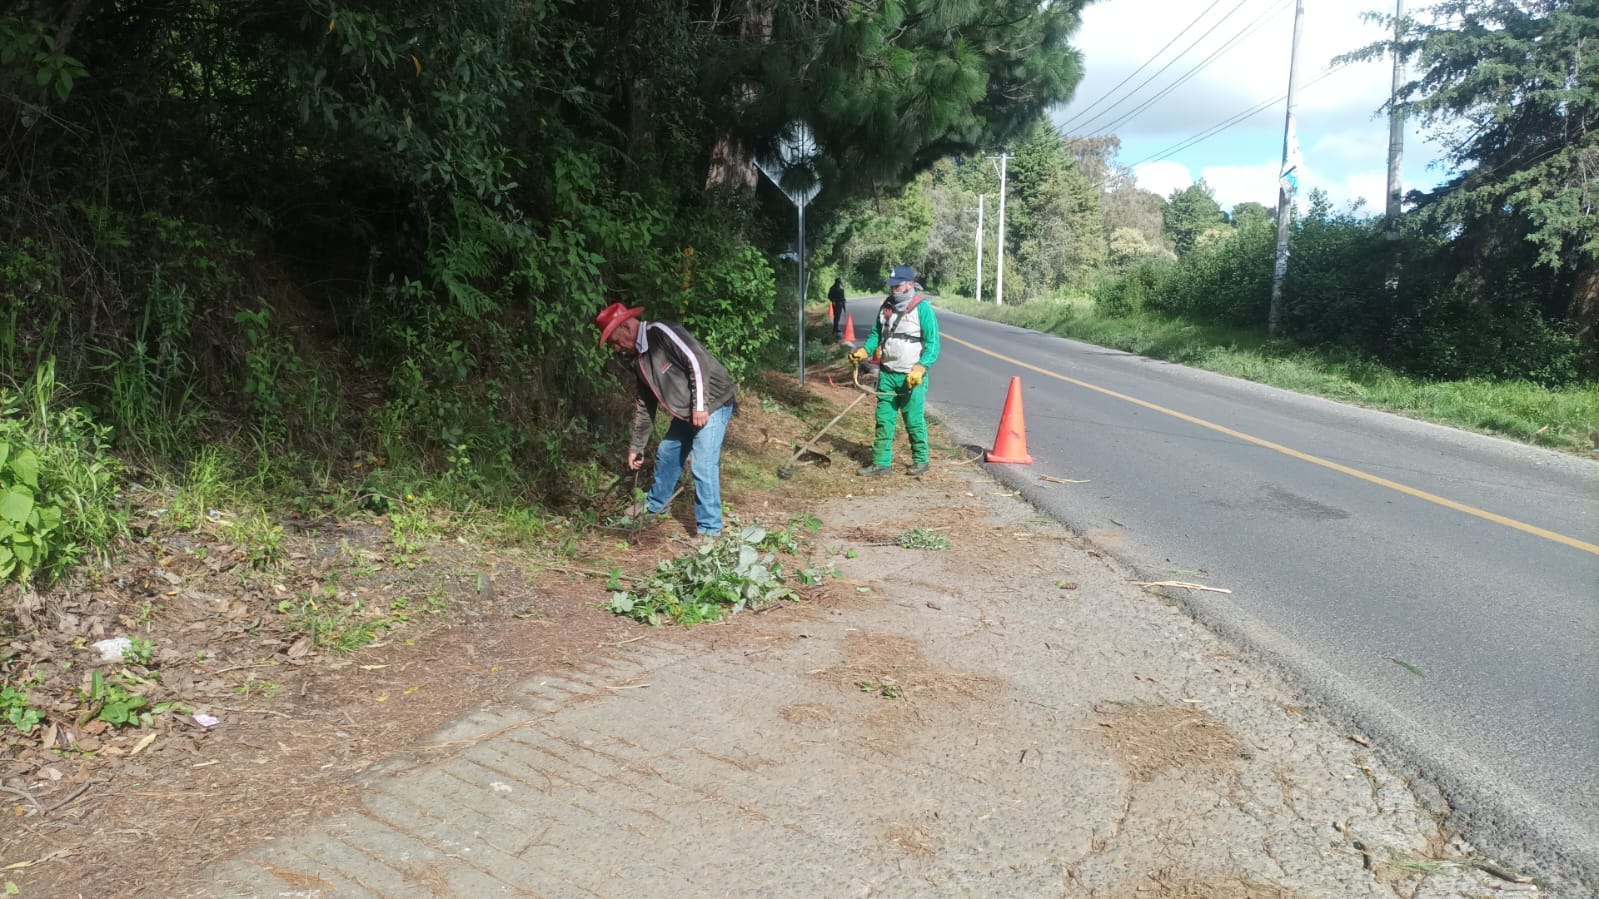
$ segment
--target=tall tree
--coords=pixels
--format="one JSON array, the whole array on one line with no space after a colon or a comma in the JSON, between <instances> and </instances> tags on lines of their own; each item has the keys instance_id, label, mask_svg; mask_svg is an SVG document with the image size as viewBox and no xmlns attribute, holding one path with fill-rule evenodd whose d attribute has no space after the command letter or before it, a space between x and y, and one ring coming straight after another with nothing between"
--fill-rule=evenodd
<instances>
[{"instance_id":1,"label":"tall tree","mask_svg":"<svg viewBox=\"0 0 1599 899\"><path fill-rule=\"evenodd\" d=\"M1235 204L1228 216L1230 222L1236 229L1243 229L1255 227L1266 224L1272 219L1273 213L1262 204L1250 201Z\"/></svg>"},{"instance_id":2,"label":"tall tree","mask_svg":"<svg viewBox=\"0 0 1599 899\"><path fill-rule=\"evenodd\" d=\"M1599 93L1599 5L1589 0L1446 0L1431 10L1432 21L1406 21L1397 50L1416 65L1417 77L1398 91L1398 103L1439 135L1458 174L1428 194L1413 197L1440 233L1459 233L1460 264L1494 282L1496 273L1524 268L1526 257L1553 278L1528 277L1513 293L1521 294L1541 280L1564 294L1550 297L1555 313L1568 316L1594 360L1599 361L1599 229L1594 223L1599 207ZM1377 58L1391 49L1385 41L1352 54L1350 58Z\"/></svg>"},{"instance_id":3,"label":"tall tree","mask_svg":"<svg viewBox=\"0 0 1599 899\"><path fill-rule=\"evenodd\" d=\"M1070 155L1060 135L1053 126L1041 120L1020 144L1010 170L1012 185L1006 230L1016 246L1016 260L1022 271L1022 282L1016 285L1018 297L1033 297L1055 292L1072 280L1102 265L1106 259L1105 236L1099 220L1098 192L1083 175L1081 163Z\"/></svg>"},{"instance_id":4,"label":"tall tree","mask_svg":"<svg viewBox=\"0 0 1599 899\"><path fill-rule=\"evenodd\" d=\"M776 4L770 40L731 40L728 52L707 57L705 82L716 92L710 102L715 121L747 146L764 147L793 119L809 122L823 153L816 166L832 203L880 185L898 185L944 156L996 147L1013 139L1048 107L1065 99L1081 77L1080 56L1066 42L1078 25L1083 0L993 0L895 0L879 3Z\"/></svg>"},{"instance_id":5,"label":"tall tree","mask_svg":"<svg viewBox=\"0 0 1599 899\"><path fill-rule=\"evenodd\" d=\"M1197 245L1201 236L1213 228L1225 222L1225 217L1210 188L1205 180L1201 179L1188 187L1173 191L1168 200L1164 213L1164 234L1172 243L1176 253L1181 256Z\"/></svg>"}]
</instances>

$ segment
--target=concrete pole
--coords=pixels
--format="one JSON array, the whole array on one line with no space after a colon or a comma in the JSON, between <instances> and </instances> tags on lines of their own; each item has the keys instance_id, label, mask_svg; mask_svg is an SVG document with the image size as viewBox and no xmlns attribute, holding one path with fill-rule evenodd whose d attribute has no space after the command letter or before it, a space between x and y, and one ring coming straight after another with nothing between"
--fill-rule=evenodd
<instances>
[{"instance_id":1,"label":"concrete pole","mask_svg":"<svg viewBox=\"0 0 1599 899\"><path fill-rule=\"evenodd\" d=\"M996 260L996 306L1003 306L1003 294L1005 239L1006 174L1006 168L1008 153L1002 152L1000 156L1000 171L1001 179L999 199L999 211Z\"/></svg>"},{"instance_id":2,"label":"concrete pole","mask_svg":"<svg viewBox=\"0 0 1599 899\"><path fill-rule=\"evenodd\" d=\"M1277 337L1280 328L1283 284L1288 263L1288 245L1293 198L1284 186L1279 185L1276 250L1268 319L1268 337ZM1291 152L1291 144L1295 139L1294 119L1295 91L1297 77L1297 52L1300 40L1304 7L1304 0L1297 0L1290 52L1290 65L1286 108L1283 168L1287 167Z\"/></svg>"},{"instance_id":3,"label":"concrete pole","mask_svg":"<svg viewBox=\"0 0 1599 899\"><path fill-rule=\"evenodd\" d=\"M979 194L979 214L976 233L976 250L977 254L976 273L976 302L980 303L982 298L982 269L983 247L984 195Z\"/></svg>"},{"instance_id":4,"label":"concrete pole","mask_svg":"<svg viewBox=\"0 0 1599 899\"><path fill-rule=\"evenodd\" d=\"M1404 64L1399 51L1399 42L1402 35L1402 24L1405 14L1405 0L1396 0L1394 30L1393 67L1390 109L1390 125L1387 178L1387 199L1385 219L1385 235L1388 240L1397 240L1399 236L1398 224L1401 210L1404 113L1398 108L1398 96L1404 80Z\"/></svg>"}]
</instances>

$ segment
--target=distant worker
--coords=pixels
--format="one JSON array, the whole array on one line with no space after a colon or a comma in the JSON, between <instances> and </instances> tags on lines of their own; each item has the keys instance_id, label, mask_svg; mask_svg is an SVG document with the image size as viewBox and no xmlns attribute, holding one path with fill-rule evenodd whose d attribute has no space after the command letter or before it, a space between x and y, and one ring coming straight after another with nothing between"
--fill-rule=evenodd
<instances>
[{"instance_id":1,"label":"distant worker","mask_svg":"<svg viewBox=\"0 0 1599 899\"><path fill-rule=\"evenodd\" d=\"M897 417L903 415L913 458L907 473L918 477L929 468L929 445L924 411L928 369L937 361L941 349L937 317L932 304L916 291L916 274L912 266L896 266L887 282L891 292L880 307L873 330L863 346L849 356L857 365L867 360L882 349L872 463L858 470L861 476L878 477L890 474Z\"/></svg>"},{"instance_id":2,"label":"distant worker","mask_svg":"<svg viewBox=\"0 0 1599 899\"><path fill-rule=\"evenodd\" d=\"M600 343L634 359L637 388L628 463L630 470L639 471L653 426L656 407L663 404L673 419L657 449L653 484L639 513L663 514L674 493L688 453L695 490L695 519L699 536L718 537L723 527L719 474L721 448L734 406L735 385L728 371L679 323L641 321L642 308L611 303L594 319L601 332Z\"/></svg>"},{"instance_id":3,"label":"distant worker","mask_svg":"<svg viewBox=\"0 0 1599 899\"><path fill-rule=\"evenodd\" d=\"M846 297L841 278L837 278L829 291L828 296L832 309L832 321L835 339L842 339L844 331Z\"/></svg>"}]
</instances>

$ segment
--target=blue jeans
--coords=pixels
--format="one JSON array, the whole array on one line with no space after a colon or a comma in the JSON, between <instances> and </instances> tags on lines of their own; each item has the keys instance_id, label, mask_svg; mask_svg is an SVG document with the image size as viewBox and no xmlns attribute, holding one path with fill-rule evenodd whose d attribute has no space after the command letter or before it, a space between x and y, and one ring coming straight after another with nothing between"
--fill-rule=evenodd
<instances>
[{"instance_id":1,"label":"blue jeans","mask_svg":"<svg viewBox=\"0 0 1599 899\"><path fill-rule=\"evenodd\" d=\"M661 513L669 502L681 476L686 448L689 455L695 494L695 518L698 532L711 536L719 535L723 527L719 472L720 453L732 410L731 402L709 413L707 424L696 428L688 420L674 419L657 449L653 485L646 498L647 508L652 513Z\"/></svg>"}]
</instances>

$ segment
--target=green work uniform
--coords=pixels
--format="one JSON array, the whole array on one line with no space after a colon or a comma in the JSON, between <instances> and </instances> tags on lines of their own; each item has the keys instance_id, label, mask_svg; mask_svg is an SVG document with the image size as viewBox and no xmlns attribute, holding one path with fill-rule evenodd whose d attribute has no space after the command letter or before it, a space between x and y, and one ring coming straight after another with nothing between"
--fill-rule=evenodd
<instances>
[{"instance_id":1,"label":"green work uniform","mask_svg":"<svg viewBox=\"0 0 1599 899\"><path fill-rule=\"evenodd\" d=\"M863 346L869 356L882 349L881 371L879 379L873 461L875 466L886 467L891 464L897 419L903 416L911 449L913 463L929 462L929 447L924 410L931 368L939 356L940 342L937 317L932 304L918 297L916 305L901 317L887 300L880 309L873 330ZM910 389L906 384L906 377L914 365L920 365L928 371L919 386Z\"/></svg>"}]
</instances>

